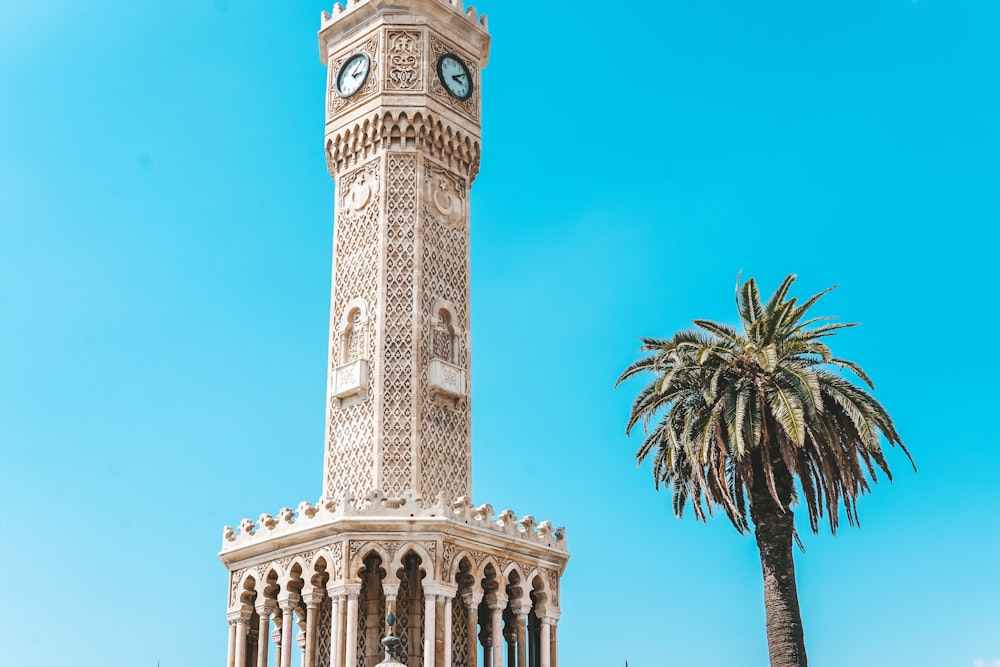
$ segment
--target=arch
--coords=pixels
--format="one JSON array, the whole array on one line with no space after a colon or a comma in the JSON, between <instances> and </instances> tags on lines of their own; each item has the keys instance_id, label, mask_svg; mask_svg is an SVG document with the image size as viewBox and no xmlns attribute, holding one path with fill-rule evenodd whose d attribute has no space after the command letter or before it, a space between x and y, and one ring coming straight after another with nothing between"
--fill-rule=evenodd
<instances>
[{"instance_id":1,"label":"arch","mask_svg":"<svg viewBox=\"0 0 1000 667\"><path fill-rule=\"evenodd\" d=\"M445 581L452 582L459 571L460 565L463 559L467 561L472 566L470 573L474 576L479 576L478 568L476 568L470 549L462 549L455 554L452 559L449 566L448 571L442 573L442 577Z\"/></svg>"},{"instance_id":2,"label":"arch","mask_svg":"<svg viewBox=\"0 0 1000 667\"><path fill-rule=\"evenodd\" d=\"M540 615L546 612L549 602L552 598L546 578L541 571L535 568L527 580L529 589L528 593L532 601L535 613Z\"/></svg>"},{"instance_id":3,"label":"arch","mask_svg":"<svg viewBox=\"0 0 1000 667\"><path fill-rule=\"evenodd\" d=\"M283 570L285 578L288 582L302 580L304 573L308 572L310 568L307 560L302 555L296 555L289 561Z\"/></svg>"},{"instance_id":4,"label":"arch","mask_svg":"<svg viewBox=\"0 0 1000 667\"><path fill-rule=\"evenodd\" d=\"M491 566L494 571L495 576L500 576L502 569L500 566L498 561L494 555L487 554L479 564L476 573L477 577L481 578L485 576L487 567Z\"/></svg>"},{"instance_id":5,"label":"arch","mask_svg":"<svg viewBox=\"0 0 1000 667\"><path fill-rule=\"evenodd\" d=\"M236 590L236 599L232 602L235 604L252 606L258 594L257 587L257 581L252 572L246 572L241 578Z\"/></svg>"},{"instance_id":6,"label":"arch","mask_svg":"<svg viewBox=\"0 0 1000 667\"><path fill-rule=\"evenodd\" d=\"M504 587L504 592L511 606L530 604L528 583L524 576L520 566L512 561L505 569L502 576L502 580Z\"/></svg>"},{"instance_id":7,"label":"arch","mask_svg":"<svg viewBox=\"0 0 1000 667\"><path fill-rule=\"evenodd\" d=\"M368 351L367 330L368 315L367 302L362 298L356 297L351 299L341 314L339 327L340 339L338 365L343 365L359 359L365 359Z\"/></svg>"},{"instance_id":8,"label":"arch","mask_svg":"<svg viewBox=\"0 0 1000 667\"><path fill-rule=\"evenodd\" d=\"M360 571L365 569L365 561L373 552L379 556L384 568L387 563L393 562L386 549L377 542L371 541L365 543L355 554L350 560L348 567L344 575L344 580L348 583L362 583L359 575Z\"/></svg>"},{"instance_id":9,"label":"arch","mask_svg":"<svg viewBox=\"0 0 1000 667\"><path fill-rule=\"evenodd\" d=\"M433 578L435 573L434 560L423 546L415 542L408 542L398 549L395 555L390 562L390 566L386 569L395 572L403 567L403 561L406 556L412 553L419 557L423 566L422 568L428 577Z\"/></svg>"},{"instance_id":10,"label":"arch","mask_svg":"<svg viewBox=\"0 0 1000 667\"><path fill-rule=\"evenodd\" d=\"M328 547L323 547L317 550L314 556L314 564L324 560L326 566L326 570L329 575L331 582L340 581L343 577L343 573L341 570L341 564L342 554L336 553L340 551L341 547L338 543L332 549Z\"/></svg>"},{"instance_id":11,"label":"arch","mask_svg":"<svg viewBox=\"0 0 1000 667\"><path fill-rule=\"evenodd\" d=\"M279 580L281 575L278 568L270 564L264 573L260 578L257 585L258 595L263 598L272 599L276 599L278 593L283 587Z\"/></svg>"}]
</instances>

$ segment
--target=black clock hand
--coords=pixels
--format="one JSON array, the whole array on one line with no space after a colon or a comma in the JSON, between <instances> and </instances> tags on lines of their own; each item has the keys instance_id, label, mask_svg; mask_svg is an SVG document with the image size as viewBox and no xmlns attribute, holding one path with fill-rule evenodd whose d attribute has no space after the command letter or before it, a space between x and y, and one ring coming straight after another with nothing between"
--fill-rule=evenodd
<instances>
[{"instance_id":1,"label":"black clock hand","mask_svg":"<svg viewBox=\"0 0 1000 667\"><path fill-rule=\"evenodd\" d=\"M460 83L461 83L460 79L465 77L464 73L461 74L452 76L452 79Z\"/></svg>"}]
</instances>

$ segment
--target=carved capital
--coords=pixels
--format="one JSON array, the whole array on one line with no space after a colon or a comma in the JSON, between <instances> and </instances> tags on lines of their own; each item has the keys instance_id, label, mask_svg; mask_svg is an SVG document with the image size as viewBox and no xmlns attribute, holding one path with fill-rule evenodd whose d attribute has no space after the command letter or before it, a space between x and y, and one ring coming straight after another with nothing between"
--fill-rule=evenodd
<instances>
[{"instance_id":1,"label":"carved capital","mask_svg":"<svg viewBox=\"0 0 1000 667\"><path fill-rule=\"evenodd\" d=\"M433 581L429 582L425 581L422 586L425 595L431 595L452 598L456 595L458 590L457 586L447 584L447 583Z\"/></svg>"},{"instance_id":2,"label":"carved capital","mask_svg":"<svg viewBox=\"0 0 1000 667\"><path fill-rule=\"evenodd\" d=\"M527 604L523 603L511 604L511 610L515 617L522 619L527 617L531 610L532 606L529 601Z\"/></svg>"},{"instance_id":3,"label":"carved capital","mask_svg":"<svg viewBox=\"0 0 1000 667\"><path fill-rule=\"evenodd\" d=\"M235 625L242 622L244 625L250 620L253 610L250 606L242 606L237 608L231 609L227 613L227 619L231 625Z\"/></svg>"},{"instance_id":4,"label":"carved capital","mask_svg":"<svg viewBox=\"0 0 1000 667\"><path fill-rule=\"evenodd\" d=\"M277 603L281 610L286 613L293 611L298 607L300 601L300 597L298 594L287 592L289 593L283 593L278 596Z\"/></svg>"},{"instance_id":5,"label":"carved capital","mask_svg":"<svg viewBox=\"0 0 1000 667\"><path fill-rule=\"evenodd\" d=\"M462 600L465 606L471 610L477 610L483 599L483 594L467 593L462 595Z\"/></svg>"},{"instance_id":6,"label":"carved capital","mask_svg":"<svg viewBox=\"0 0 1000 667\"><path fill-rule=\"evenodd\" d=\"M508 602L506 598L495 595L491 595L486 598L489 609L495 612L498 611L503 611L507 606Z\"/></svg>"},{"instance_id":7,"label":"carved capital","mask_svg":"<svg viewBox=\"0 0 1000 667\"><path fill-rule=\"evenodd\" d=\"M322 603L325 597L324 591L320 588L316 588L311 591L302 594L302 600L308 609L312 610L318 608Z\"/></svg>"},{"instance_id":8,"label":"carved capital","mask_svg":"<svg viewBox=\"0 0 1000 667\"><path fill-rule=\"evenodd\" d=\"M561 615L559 610L549 609L538 616L541 623L552 626L556 626Z\"/></svg>"}]
</instances>

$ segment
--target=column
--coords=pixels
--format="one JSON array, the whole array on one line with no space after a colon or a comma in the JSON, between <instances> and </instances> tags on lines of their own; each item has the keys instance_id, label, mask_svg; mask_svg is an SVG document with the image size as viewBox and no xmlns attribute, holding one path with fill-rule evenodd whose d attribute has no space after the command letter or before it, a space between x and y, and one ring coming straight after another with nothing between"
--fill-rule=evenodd
<instances>
[{"instance_id":1,"label":"column","mask_svg":"<svg viewBox=\"0 0 1000 667\"><path fill-rule=\"evenodd\" d=\"M275 646L276 662L280 667L281 650L282 640L282 615L276 611L273 617L273 626L271 632L271 640L273 645Z\"/></svg>"},{"instance_id":2,"label":"column","mask_svg":"<svg viewBox=\"0 0 1000 667\"><path fill-rule=\"evenodd\" d=\"M462 599L467 611L467 618L468 628L467 632L468 646L468 654L470 663L469 667L476 667L478 660L479 649L478 636L478 612L479 606L482 600L482 596L478 596L471 594L465 594Z\"/></svg>"},{"instance_id":3,"label":"column","mask_svg":"<svg viewBox=\"0 0 1000 667\"><path fill-rule=\"evenodd\" d=\"M247 641L247 624L251 616L251 609L247 608L242 608L234 612L231 612L229 617L231 623L235 622L234 667L245 667L247 663L246 657Z\"/></svg>"},{"instance_id":4,"label":"column","mask_svg":"<svg viewBox=\"0 0 1000 667\"><path fill-rule=\"evenodd\" d=\"M330 587L327 592L331 600L330 635L331 633L330 663L328 667L343 667L343 649L345 644L343 634L344 630L343 605L344 596L340 590ZM317 665L317 667L325 667L323 666Z\"/></svg>"},{"instance_id":5,"label":"column","mask_svg":"<svg viewBox=\"0 0 1000 667\"><path fill-rule=\"evenodd\" d=\"M550 667L557 667L558 663L558 659L557 620L554 619L551 624L549 644L550 644Z\"/></svg>"},{"instance_id":6,"label":"column","mask_svg":"<svg viewBox=\"0 0 1000 667\"><path fill-rule=\"evenodd\" d=\"M453 627L452 608L453 600L453 596L446 596L444 604L444 618L442 624L444 628L444 643L443 662L441 663L443 667L452 667L452 643L453 639L452 635Z\"/></svg>"},{"instance_id":7,"label":"column","mask_svg":"<svg viewBox=\"0 0 1000 667\"><path fill-rule=\"evenodd\" d=\"M424 656L423 667L435 667L435 622L436 596L427 592L425 587L424 596L425 600L424 611Z\"/></svg>"},{"instance_id":8,"label":"column","mask_svg":"<svg viewBox=\"0 0 1000 667\"><path fill-rule=\"evenodd\" d=\"M274 610L275 606L274 601L270 599L266 599L261 603L254 606L260 618L259 622L258 635L257 657L256 662L257 667L267 667L270 630L269 625L270 617Z\"/></svg>"},{"instance_id":9,"label":"column","mask_svg":"<svg viewBox=\"0 0 1000 667\"><path fill-rule=\"evenodd\" d=\"M506 599L494 597L488 600L488 606L491 611L491 632L492 648L491 665L494 667L503 667L502 656L503 648L502 615L507 603Z\"/></svg>"},{"instance_id":10,"label":"column","mask_svg":"<svg viewBox=\"0 0 1000 667\"><path fill-rule=\"evenodd\" d=\"M235 655L237 632L237 619L226 618L229 624L228 639L227 662L227 667L235 667Z\"/></svg>"},{"instance_id":11,"label":"column","mask_svg":"<svg viewBox=\"0 0 1000 667\"><path fill-rule=\"evenodd\" d=\"M445 643L445 629L450 619L445 619L446 596L441 594L435 594L435 630L434 634L435 648L435 664L444 667L448 667L448 664L444 661Z\"/></svg>"},{"instance_id":12,"label":"column","mask_svg":"<svg viewBox=\"0 0 1000 667\"><path fill-rule=\"evenodd\" d=\"M530 603L526 605L520 602L518 605L512 605L512 613L514 617L516 638L516 667L527 667L527 616L531 609Z\"/></svg>"},{"instance_id":13,"label":"column","mask_svg":"<svg viewBox=\"0 0 1000 667\"><path fill-rule=\"evenodd\" d=\"M551 637L550 633L552 621L548 618L540 618L540 667L551 667Z\"/></svg>"},{"instance_id":14,"label":"column","mask_svg":"<svg viewBox=\"0 0 1000 667\"><path fill-rule=\"evenodd\" d=\"M357 590L347 591L346 616L345 660L344 667L356 667L357 662L358 602L358 598L360 591L360 585Z\"/></svg>"},{"instance_id":15,"label":"column","mask_svg":"<svg viewBox=\"0 0 1000 667\"><path fill-rule=\"evenodd\" d=\"M317 667L316 661L318 642L318 627L320 610L324 597L322 588L311 591L303 596L306 606L306 621L304 658L304 667Z\"/></svg>"},{"instance_id":16,"label":"column","mask_svg":"<svg viewBox=\"0 0 1000 667\"><path fill-rule=\"evenodd\" d=\"M279 664L277 667L291 667L292 652L294 644L295 624L294 611L299 602L299 596L294 593L283 593L278 600L278 605L282 612L282 623L281 650Z\"/></svg>"},{"instance_id":17,"label":"column","mask_svg":"<svg viewBox=\"0 0 1000 667\"><path fill-rule=\"evenodd\" d=\"M248 638L247 642L248 646L247 653L251 667L257 667L258 654L259 624L256 628L251 621L248 625Z\"/></svg>"},{"instance_id":18,"label":"column","mask_svg":"<svg viewBox=\"0 0 1000 667\"><path fill-rule=\"evenodd\" d=\"M394 582L386 581L390 578L388 577L382 581L383 596L384 595L386 602L386 614L391 612L398 617L399 615L396 610L396 604L398 596L398 592L400 585L398 581Z\"/></svg>"},{"instance_id":19,"label":"column","mask_svg":"<svg viewBox=\"0 0 1000 667\"><path fill-rule=\"evenodd\" d=\"M299 632L296 635L296 641L300 649L300 667L306 667L307 639L308 641L306 630L302 627L305 623L301 623Z\"/></svg>"}]
</instances>

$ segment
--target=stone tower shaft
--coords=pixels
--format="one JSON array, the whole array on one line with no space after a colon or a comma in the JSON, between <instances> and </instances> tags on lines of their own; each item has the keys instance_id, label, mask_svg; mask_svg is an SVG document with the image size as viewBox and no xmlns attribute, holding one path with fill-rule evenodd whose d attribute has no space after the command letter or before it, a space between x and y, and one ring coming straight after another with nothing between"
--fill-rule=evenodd
<instances>
[{"instance_id":1,"label":"stone tower shaft","mask_svg":"<svg viewBox=\"0 0 1000 667\"><path fill-rule=\"evenodd\" d=\"M323 15L319 36L321 59L327 68L325 150L336 193L323 491L316 503L307 501L225 527L219 555L228 572L227 606L228 634L227 667L377 667L388 612L398 618L398 662L413 667L558 667L558 627L561 614L561 578L568 560L565 531L548 522L471 501L469 192L480 161L480 71L486 64L490 41L485 19L456 0L354 0Z\"/></svg>"},{"instance_id":2,"label":"stone tower shaft","mask_svg":"<svg viewBox=\"0 0 1000 667\"><path fill-rule=\"evenodd\" d=\"M471 496L469 285L469 187L479 168L480 126L479 73L488 57L489 37L483 19L443 0L366 0L324 19L320 35L321 58L328 68L326 150L329 169L337 185L324 482L325 496L361 496L376 488L393 498L412 488L427 498ZM457 55L468 67L472 85L468 99L459 99L444 87L436 65L445 54ZM337 87L346 63L368 61L369 71L357 92L345 97Z\"/></svg>"}]
</instances>

